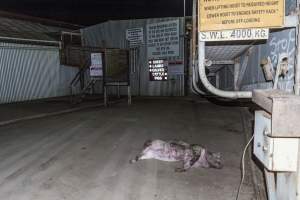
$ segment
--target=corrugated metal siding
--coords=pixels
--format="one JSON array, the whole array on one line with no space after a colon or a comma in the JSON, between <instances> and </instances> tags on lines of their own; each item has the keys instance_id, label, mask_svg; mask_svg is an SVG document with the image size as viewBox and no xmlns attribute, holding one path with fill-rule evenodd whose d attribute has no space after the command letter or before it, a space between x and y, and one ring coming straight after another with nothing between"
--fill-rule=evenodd
<instances>
[{"instance_id":1,"label":"corrugated metal siding","mask_svg":"<svg viewBox=\"0 0 300 200\"><path fill-rule=\"evenodd\" d=\"M111 48L128 48L128 44L126 40L125 35L126 29L132 28L143 27L144 31L145 40L146 42L146 28L147 24L158 23L158 22L175 20L178 19L180 20L180 35L183 35L184 31L183 18L163 18L161 19L143 19L133 20L111 21L101 24L86 28L81 30L83 38L83 44L87 46L91 46ZM184 76L178 76L170 77L169 81L163 82L153 82L149 81L149 74L147 56L147 47L144 43L140 48L138 52L137 66L140 66L140 70L136 70L136 73L139 73L140 81L136 80L132 80L131 84L133 88L134 95L151 96L178 96L183 95L184 91ZM171 59L183 60L184 38L180 37L180 57ZM141 82L140 83L139 92L137 83ZM136 77L133 73L131 77ZM126 93L125 89L121 93Z\"/></svg>"},{"instance_id":2,"label":"corrugated metal siding","mask_svg":"<svg viewBox=\"0 0 300 200\"><path fill-rule=\"evenodd\" d=\"M296 9L296 0L285 0L286 8L286 15L290 14L290 13Z\"/></svg>"},{"instance_id":3,"label":"corrugated metal siding","mask_svg":"<svg viewBox=\"0 0 300 200\"><path fill-rule=\"evenodd\" d=\"M60 32L66 30L64 31L68 31L68 29L50 26L42 25L43 24L28 21L10 18L0 16L0 36L3 37L15 38L26 39L45 40L50 41L57 41L60 37Z\"/></svg>"},{"instance_id":4,"label":"corrugated metal siding","mask_svg":"<svg viewBox=\"0 0 300 200\"><path fill-rule=\"evenodd\" d=\"M69 84L76 73L76 69L60 66L59 55L59 48L50 47L26 45L0 43L0 103L7 103L52 97L68 95L69 93Z\"/></svg>"}]
</instances>

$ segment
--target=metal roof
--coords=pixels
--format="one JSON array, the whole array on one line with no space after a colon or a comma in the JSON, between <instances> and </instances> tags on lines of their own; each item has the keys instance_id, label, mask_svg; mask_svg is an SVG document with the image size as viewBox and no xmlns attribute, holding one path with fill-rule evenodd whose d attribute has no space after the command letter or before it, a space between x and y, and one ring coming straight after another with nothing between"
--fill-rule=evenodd
<instances>
[{"instance_id":1,"label":"metal roof","mask_svg":"<svg viewBox=\"0 0 300 200\"><path fill-rule=\"evenodd\" d=\"M231 60L232 60L238 57L250 47L252 45L222 45L218 46L206 46L205 52L206 50L206 58L214 61Z\"/></svg>"},{"instance_id":2,"label":"metal roof","mask_svg":"<svg viewBox=\"0 0 300 200\"><path fill-rule=\"evenodd\" d=\"M39 23L31 22L23 20L6 18L7 17L0 17L0 40L1 38L2 37L7 38L11 38L28 39L46 41L57 41L59 40L60 32L63 31L70 31L67 29L56 27L43 25Z\"/></svg>"}]
</instances>

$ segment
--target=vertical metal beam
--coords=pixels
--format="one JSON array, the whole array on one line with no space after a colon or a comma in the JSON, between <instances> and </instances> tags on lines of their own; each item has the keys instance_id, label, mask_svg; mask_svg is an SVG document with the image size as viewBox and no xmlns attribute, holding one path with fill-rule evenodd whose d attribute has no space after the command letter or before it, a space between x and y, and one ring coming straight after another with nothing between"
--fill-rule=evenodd
<instances>
[{"instance_id":1,"label":"vertical metal beam","mask_svg":"<svg viewBox=\"0 0 300 200\"><path fill-rule=\"evenodd\" d=\"M252 52L252 46L247 52L244 58L241 69L240 70L237 82L237 90L240 90L242 83L242 82L244 78L245 73L247 68L250 56Z\"/></svg>"},{"instance_id":2,"label":"vertical metal beam","mask_svg":"<svg viewBox=\"0 0 300 200\"><path fill-rule=\"evenodd\" d=\"M276 193L276 189L275 176L274 172L270 172L265 169L264 171L265 173L266 182L268 197L269 200L277 200Z\"/></svg>"},{"instance_id":3,"label":"vertical metal beam","mask_svg":"<svg viewBox=\"0 0 300 200\"><path fill-rule=\"evenodd\" d=\"M220 88L220 72L217 72L215 76L216 80L216 88Z\"/></svg>"},{"instance_id":4,"label":"vertical metal beam","mask_svg":"<svg viewBox=\"0 0 300 200\"><path fill-rule=\"evenodd\" d=\"M294 88L295 92L296 95L300 95L300 26L299 22L300 18L299 12L300 4L300 0L296 0L296 5L298 17L298 24L296 29L297 35L297 41L296 48L297 46L296 56L295 75L295 84ZM295 182L296 186L296 199L299 200L300 200L300 139L299 141L298 160L298 170L296 174L295 173L296 178Z\"/></svg>"},{"instance_id":5,"label":"vertical metal beam","mask_svg":"<svg viewBox=\"0 0 300 200\"><path fill-rule=\"evenodd\" d=\"M119 99L121 98L120 91L120 83L118 81L117 90L117 95Z\"/></svg>"},{"instance_id":6,"label":"vertical metal beam","mask_svg":"<svg viewBox=\"0 0 300 200\"><path fill-rule=\"evenodd\" d=\"M197 40L196 42L197 34L197 0L193 0L193 14L192 19L193 23L192 28L192 38L191 53L192 57L191 68L191 90L192 91L196 94L201 95L205 95L205 91L204 93L198 86L198 70L196 62L196 60L197 52L196 54L197 48Z\"/></svg>"},{"instance_id":7,"label":"vertical metal beam","mask_svg":"<svg viewBox=\"0 0 300 200\"><path fill-rule=\"evenodd\" d=\"M237 91L239 90L238 85L238 80L240 72L240 59L236 59L235 61L234 68L234 90Z\"/></svg>"},{"instance_id":8,"label":"vertical metal beam","mask_svg":"<svg viewBox=\"0 0 300 200\"><path fill-rule=\"evenodd\" d=\"M85 71L86 70L80 69L80 77L79 75L80 83L80 89L83 90L85 86L85 73L84 75Z\"/></svg>"},{"instance_id":9,"label":"vertical metal beam","mask_svg":"<svg viewBox=\"0 0 300 200\"><path fill-rule=\"evenodd\" d=\"M297 1L296 0L297 4L298 19L298 24L296 29L297 35L297 45L296 43L297 49L296 59L295 74L295 87L294 85L295 94L298 95L300 94L300 27L299 22L300 18L299 11L299 7L300 1L298 0Z\"/></svg>"},{"instance_id":10,"label":"vertical metal beam","mask_svg":"<svg viewBox=\"0 0 300 200\"><path fill-rule=\"evenodd\" d=\"M300 155L300 140L299 138L299 143L298 158L298 169L296 175L295 173L296 178L295 182L297 188L296 191L296 200L300 200L300 157L299 159Z\"/></svg>"},{"instance_id":11,"label":"vertical metal beam","mask_svg":"<svg viewBox=\"0 0 300 200\"><path fill-rule=\"evenodd\" d=\"M106 108L108 105L108 101L107 88L108 87L104 86L104 104Z\"/></svg>"},{"instance_id":12,"label":"vertical metal beam","mask_svg":"<svg viewBox=\"0 0 300 200\"><path fill-rule=\"evenodd\" d=\"M294 173L277 173L277 180L276 185L277 199L280 200L295 200L296 198L296 178Z\"/></svg>"},{"instance_id":13,"label":"vertical metal beam","mask_svg":"<svg viewBox=\"0 0 300 200\"><path fill-rule=\"evenodd\" d=\"M184 5L183 22L183 61L184 71L186 71L186 52L187 48L186 43L187 45L186 40L187 40L186 35L186 0L183 1ZM182 95L182 91L181 91L182 89L184 94L185 87L184 83L182 85L181 78L180 76L180 82L179 80L180 88L180 96ZM184 82L184 78L183 77L183 82Z\"/></svg>"},{"instance_id":14,"label":"vertical metal beam","mask_svg":"<svg viewBox=\"0 0 300 200\"><path fill-rule=\"evenodd\" d=\"M131 91L131 87L129 85L128 88L128 105L131 105L132 103Z\"/></svg>"}]
</instances>

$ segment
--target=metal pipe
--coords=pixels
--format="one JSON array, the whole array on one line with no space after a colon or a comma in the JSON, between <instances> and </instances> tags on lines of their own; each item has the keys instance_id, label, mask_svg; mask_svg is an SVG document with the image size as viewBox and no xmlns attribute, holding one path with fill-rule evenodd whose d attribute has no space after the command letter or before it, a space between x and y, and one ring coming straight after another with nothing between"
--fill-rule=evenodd
<instances>
[{"instance_id":1,"label":"metal pipe","mask_svg":"<svg viewBox=\"0 0 300 200\"><path fill-rule=\"evenodd\" d=\"M186 13L186 0L184 0L184 19L185 21ZM185 23L184 22L184 24L185 24Z\"/></svg>"},{"instance_id":2,"label":"metal pipe","mask_svg":"<svg viewBox=\"0 0 300 200\"><path fill-rule=\"evenodd\" d=\"M240 59L236 59L235 61L234 68L234 90L237 91L239 90L238 85L238 79L240 72Z\"/></svg>"},{"instance_id":3,"label":"metal pipe","mask_svg":"<svg viewBox=\"0 0 300 200\"><path fill-rule=\"evenodd\" d=\"M241 92L233 91L225 91L215 88L209 81L206 75L205 66L205 42L203 42L199 41L198 46L198 71L200 79L207 90L213 94L219 96L226 98L236 99L237 98L252 98L252 92L248 91ZM198 16L200 16L200 13L198 13ZM197 28L200 30L200 27Z\"/></svg>"},{"instance_id":4,"label":"metal pipe","mask_svg":"<svg viewBox=\"0 0 300 200\"><path fill-rule=\"evenodd\" d=\"M198 95L205 95L205 92L204 92L198 87L196 79L197 72L196 63L196 41L197 27L197 0L193 0L193 6L192 27L192 34L191 51L191 58L192 56L191 63L192 76L191 87L192 92Z\"/></svg>"},{"instance_id":5,"label":"metal pipe","mask_svg":"<svg viewBox=\"0 0 300 200\"><path fill-rule=\"evenodd\" d=\"M298 23L296 30L297 34L297 54L296 58L295 75L295 84L294 88L295 92L296 95L300 95L300 29L299 20ZM299 1L297 1L297 7L299 13ZM300 21L300 16L298 12L298 17Z\"/></svg>"},{"instance_id":6,"label":"metal pipe","mask_svg":"<svg viewBox=\"0 0 300 200\"><path fill-rule=\"evenodd\" d=\"M0 39L7 40L21 41L32 42L38 42L42 43L55 44L60 46L60 43L62 42L56 41L42 40L28 39L20 38L10 37L6 37L0 36Z\"/></svg>"},{"instance_id":7,"label":"metal pipe","mask_svg":"<svg viewBox=\"0 0 300 200\"><path fill-rule=\"evenodd\" d=\"M221 97L234 99L241 98L252 98L252 92L250 91L225 91L215 88L209 81L206 75L205 68L205 42L203 42L199 41L198 50L198 63L199 73L200 79L207 90L213 94Z\"/></svg>"},{"instance_id":8,"label":"metal pipe","mask_svg":"<svg viewBox=\"0 0 300 200\"><path fill-rule=\"evenodd\" d=\"M199 94L202 95L206 95L206 93L201 90L197 84L196 77L196 76L198 73L196 68L194 66L193 70L192 81L192 87L193 85L192 89L196 91L192 91L195 93L199 95Z\"/></svg>"},{"instance_id":9,"label":"metal pipe","mask_svg":"<svg viewBox=\"0 0 300 200\"><path fill-rule=\"evenodd\" d=\"M295 94L298 95L299 95L300 85L300 28L299 21L298 19L297 34L297 55L296 59L295 80ZM299 200L300 200L300 194L299 196L300 190L300 159L298 159L298 168L297 172L295 176L296 176L296 193L299 195L296 195L296 199ZM298 0L296 1L297 5L298 18L300 19L299 11L300 5L300 0ZM300 148L299 148L298 153L299 156L300 154ZM299 147L300 147L300 138L299 140Z\"/></svg>"},{"instance_id":10,"label":"metal pipe","mask_svg":"<svg viewBox=\"0 0 300 200\"><path fill-rule=\"evenodd\" d=\"M184 0L184 6L183 21L183 37L184 35L183 40L183 66L185 71L186 67L186 0ZM180 88L180 93L182 93L181 82L181 76L180 78L180 84L179 82ZM184 86L183 87L184 89Z\"/></svg>"},{"instance_id":11,"label":"metal pipe","mask_svg":"<svg viewBox=\"0 0 300 200\"><path fill-rule=\"evenodd\" d=\"M83 34L75 32L62 31L61 34L63 35L67 34L68 35L75 35L80 36Z\"/></svg>"}]
</instances>

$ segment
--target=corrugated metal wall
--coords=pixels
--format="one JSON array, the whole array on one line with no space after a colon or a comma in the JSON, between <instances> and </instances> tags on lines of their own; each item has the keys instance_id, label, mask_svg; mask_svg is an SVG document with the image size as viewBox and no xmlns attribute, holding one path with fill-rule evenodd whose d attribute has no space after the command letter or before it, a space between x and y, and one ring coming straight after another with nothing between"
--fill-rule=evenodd
<instances>
[{"instance_id":1,"label":"corrugated metal wall","mask_svg":"<svg viewBox=\"0 0 300 200\"><path fill-rule=\"evenodd\" d=\"M69 93L69 84L75 75L77 71L75 68L65 67L60 65L59 54L59 49L55 47L39 46L4 43L0 43L0 103L7 103L52 97L68 95Z\"/></svg>"},{"instance_id":2,"label":"corrugated metal wall","mask_svg":"<svg viewBox=\"0 0 300 200\"><path fill-rule=\"evenodd\" d=\"M147 24L157 23L164 21L169 21L179 19L180 21L180 56L176 58L169 58L176 60L182 60L183 58L184 40L183 36L184 32L183 18L164 18L160 19L143 19L133 20L111 21L101 24L86 28L81 30L83 38L83 44L86 46L102 47L111 48L128 48L128 44L126 40L126 29L133 28L144 27L144 36L146 42L146 28ZM178 75L173 77L169 77L169 80L165 82L153 82L149 81L149 74L147 56L147 48L146 43L139 48L137 52L137 67L140 69L131 70L131 78L132 76L131 84L133 88L132 90L134 95L149 96L180 96L184 94L184 76ZM141 80L137 80L138 76ZM126 93L124 90L122 93ZM138 73L137 75L134 73Z\"/></svg>"}]
</instances>

